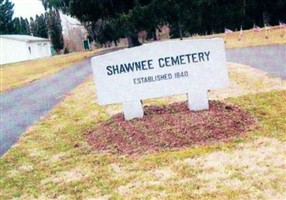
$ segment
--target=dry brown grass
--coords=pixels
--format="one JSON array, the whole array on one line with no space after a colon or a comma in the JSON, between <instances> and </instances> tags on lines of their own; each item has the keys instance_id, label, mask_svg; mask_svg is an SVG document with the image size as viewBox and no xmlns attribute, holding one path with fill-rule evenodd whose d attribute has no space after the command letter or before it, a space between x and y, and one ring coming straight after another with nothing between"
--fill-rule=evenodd
<instances>
[{"instance_id":1,"label":"dry brown grass","mask_svg":"<svg viewBox=\"0 0 286 200\"><path fill-rule=\"evenodd\" d=\"M255 132L249 133L247 138L240 138L228 143L200 146L179 151L151 154L138 157L131 157L108 154L98 154L90 148L84 139L83 133L89 130L93 130L101 123L109 119L111 114L123 111L120 105L99 106L95 101L94 84L91 78L73 90L60 105L55 108L47 117L39 121L24 134L13 148L0 159L0 199L126 199L213 199L222 200L235 199L265 199L282 200L285 196L285 141L286 121L285 91L269 91L273 90L280 90L286 81L280 80L246 66L229 65L230 77L233 87L209 96L219 99L234 96L236 98L223 100L235 104L246 110L256 117L261 128ZM155 105L168 104L173 101L178 101L183 96L148 100L143 102ZM249 94L246 96L236 97L236 91L241 95ZM255 79L256 84L245 84L250 82Z\"/></svg>"},{"instance_id":2,"label":"dry brown grass","mask_svg":"<svg viewBox=\"0 0 286 200\"><path fill-rule=\"evenodd\" d=\"M85 52L71 53L72 54L53 56L54 57L45 58L29 61L20 62L11 64L1 65L1 86L0 91L1 93L10 90L27 84L34 81L55 73L80 61L87 57L92 55L101 50L99 48L98 50Z\"/></svg>"},{"instance_id":3,"label":"dry brown grass","mask_svg":"<svg viewBox=\"0 0 286 200\"><path fill-rule=\"evenodd\" d=\"M255 32L253 29L249 30L244 30L240 41L239 38L240 31L237 31L230 34L224 34L226 33L203 36L198 36L187 38L190 39L194 39L215 38L222 38L224 39L226 43L225 44L226 48L238 48L254 46L272 45L277 44L286 44L286 29L280 29L282 28L275 26L277 27L271 27L271 29L267 30L264 28L259 32Z\"/></svg>"},{"instance_id":4,"label":"dry brown grass","mask_svg":"<svg viewBox=\"0 0 286 200\"><path fill-rule=\"evenodd\" d=\"M209 95L210 99L215 100L222 100L229 97L237 97L246 95L251 94L255 94L268 92L274 90L286 90L286 81L279 78L274 77L269 74L265 72L249 66L241 64L233 63L228 63L228 70L230 79L230 83L228 88L215 90L214 91L210 91Z\"/></svg>"}]
</instances>

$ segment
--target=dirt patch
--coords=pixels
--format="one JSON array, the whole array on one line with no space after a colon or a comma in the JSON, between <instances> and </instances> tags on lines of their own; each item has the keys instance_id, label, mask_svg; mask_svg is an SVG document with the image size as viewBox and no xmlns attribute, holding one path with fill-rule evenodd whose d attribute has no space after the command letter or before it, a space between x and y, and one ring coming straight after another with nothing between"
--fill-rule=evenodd
<instances>
[{"instance_id":1,"label":"dirt patch","mask_svg":"<svg viewBox=\"0 0 286 200\"><path fill-rule=\"evenodd\" d=\"M122 113L115 115L107 121L101 124L93 131L86 134L87 139L90 145L98 152L107 152L123 154L140 154L161 151L180 149L196 145L204 145L219 141L227 141L232 138L239 136L255 128L255 119L245 111L235 106L216 101L210 101L210 109L203 111L189 111L186 102L176 103L164 106L144 106L144 118L125 121Z\"/></svg>"}]
</instances>

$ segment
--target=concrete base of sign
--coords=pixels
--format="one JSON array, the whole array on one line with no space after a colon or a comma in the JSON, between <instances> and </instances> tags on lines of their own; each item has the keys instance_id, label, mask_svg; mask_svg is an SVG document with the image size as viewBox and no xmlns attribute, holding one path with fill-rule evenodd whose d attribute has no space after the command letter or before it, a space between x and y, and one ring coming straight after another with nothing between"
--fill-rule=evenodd
<instances>
[{"instance_id":1,"label":"concrete base of sign","mask_svg":"<svg viewBox=\"0 0 286 200\"><path fill-rule=\"evenodd\" d=\"M189 91L187 95L188 97L188 108L191 110L196 111L203 110L207 110L209 109L208 94L207 90L202 90L198 91ZM137 118L143 118L144 114L143 106L141 102L142 101L130 101L132 102L127 102L123 103L123 107L124 115L125 120L131 120Z\"/></svg>"},{"instance_id":2,"label":"concrete base of sign","mask_svg":"<svg viewBox=\"0 0 286 200\"><path fill-rule=\"evenodd\" d=\"M143 106L141 102L142 101L134 101L130 102L127 102L123 103L123 108L125 120L130 120L136 118L142 118L144 115Z\"/></svg>"},{"instance_id":3,"label":"concrete base of sign","mask_svg":"<svg viewBox=\"0 0 286 200\"><path fill-rule=\"evenodd\" d=\"M208 110L209 108L208 98L208 94L207 90L200 90L198 91L189 91L187 95L188 97L188 107L189 109L194 111L203 110Z\"/></svg>"}]
</instances>

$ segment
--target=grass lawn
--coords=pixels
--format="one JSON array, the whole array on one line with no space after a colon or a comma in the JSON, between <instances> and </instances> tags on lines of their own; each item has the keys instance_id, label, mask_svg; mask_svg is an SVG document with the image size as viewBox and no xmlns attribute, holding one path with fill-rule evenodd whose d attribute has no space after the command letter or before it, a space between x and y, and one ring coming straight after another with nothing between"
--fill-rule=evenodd
<instances>
[{"instance_id":1,"label":"grass lawn","mask_svg":"<svg viewBox=\"0 0 286 200\"><path fill-rule=\"evenodd\" d=\"M204 38L215 38L217 37L222 38L225 40L225 44L226 48L238 48L254 46L270 45L277 44L286 44L286 29L279 29L281 28L277 26L275 27L270 27L272 28L267 30L263 27L260 32L255 32L251 29L252 30L244 30L240 41L239 38L240 31L237 31L230 34L223 34L225 33L205 36L198 36L189 38L189 39Z\"/></svg>"},{"instance_id":2,"label":"grass lawn","mask_svg":"<svg viewBox=\"0 0 286 200\"><path fill-rule=\"evenodd\" d=\"M1 86L0 91L1 93L21 86L55 73L80 61L87 57L92 55L100 50L99 48L98 50L82 52L68 54L66 55L61 55L29 61L19 62L17 63L1 65L0 67L1 73Z\"/></svg>"},{"instance_id":3,"label":"grass lawn","mask_svg":"<svg viewBox=\"0 0 286 200\"><path fill-rule=\"evenodd\" d=\"M217 199L221 200L234 199L283 199L286 195L285 145L286 121L286 98L285 81L244 65L228 63L231 84L229 88L209 93L210 99L221 101L239 106L249 112L258 120L258 128L242 137L237 138L225 143L216 143L206 146L194 146L177 151L156 153L143 155L129 156L104 153L98 153L91 148L85 140L84 133L92 130L115 114L122 111L121 105L100 106L95 102L94 84L91 78L76 88L46 117L39 121L26 132L12 149L0 159L0 199L73 199ZM186 96L176 96L167 98L147 100L143 103L161 105L186 100Z\"/></svg>"},{"instance_id":4,"label":"grass lawn","mask_svg":"<svg viewBox=\"0 0 286 200\"><path fill-rule=\"evenodd\" d=\"M54 109L44 118L39 121L23 134L17 144L0 159L0 200L13 199L84 199L88 200L95 199L215 199L221 200L234 199L283 199L286 195L285 145L286 121L286 82L278 78L274 78L268 74L244 65L229 63L230 88L213 91L209 92L210 100L218 100L241 107L257 119L258 128L242 137L236 138L228 142L199 146L191 146L182 150L130 156L104 153L98 153L88 145L84 134L95 129L99 124L111 118L115 114L123 111L121 105L99 106L96 102L94 82L90 78L76 88ZM96 52L85 52L1 66L1 92L7 91L52 74ZM242 40L238 40L238 33L214 35L205 37L224 37L227 48L275 44L286 44L286 34L281 38L282 30L276 28L269 31L267 40L265 36L265 30L255 34L252 30L245 31ZM175 96L166 98L146 100L143 104L163 105L186 100L186 96Z\"/></svg>"}]
</instances>

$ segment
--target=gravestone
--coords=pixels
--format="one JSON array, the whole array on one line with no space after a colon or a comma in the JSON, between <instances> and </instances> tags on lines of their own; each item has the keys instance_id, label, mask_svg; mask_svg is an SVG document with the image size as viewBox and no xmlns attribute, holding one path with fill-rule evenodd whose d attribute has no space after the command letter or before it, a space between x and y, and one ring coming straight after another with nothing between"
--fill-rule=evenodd
<instances>
[{"instance_id":1,"label":"gravestone","mask_svg":"<svg viewBox=\"0 0 286 200\"><path fill-rule=\"evenodd\" d=\"M92 58L92 65L96 89L97 98L100 105L123 103L123 108L125 119L128 120L135 118L142 118L144 111L140 100L182 94L187 94L188 100L188 106L190 110L203 110L209 108L207 92L213 89L223 88L228 86L228 74L226 64L226 57L224 43L223 39L203 39L199 40L170 41L147 44L141 46L110 53Z\"/></svg>"}]
</instances>

